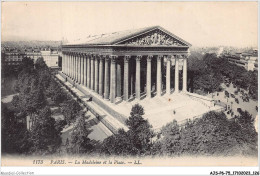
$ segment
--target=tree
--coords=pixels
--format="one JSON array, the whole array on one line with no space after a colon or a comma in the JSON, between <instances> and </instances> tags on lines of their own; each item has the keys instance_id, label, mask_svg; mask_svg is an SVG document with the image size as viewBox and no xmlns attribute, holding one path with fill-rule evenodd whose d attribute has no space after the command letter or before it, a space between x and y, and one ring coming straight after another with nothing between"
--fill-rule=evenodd
<instances>
[{"instance_id":1,"label":"tree","mask_svg":"<svg viewBox=\"0 0 260 176\"><path fill-rule=\"evenodd\" d=\"M32 59L28 57L24 57L22 60L22 61L19 67L18 66L18 70L19 72L23 70L28 70L26 71L30 70L33 70L34 66L34 62L33 59Z\"/></svg>"},{"instance_id":2,"label":"tree","mask_svg":"<svg viewBox=\"0 0 260 176\"><path fill-rule=\"evenodd\" d=\"M129 135L125 130L121 129L119 129L117 134L110 136L103 141L101 148L101 152L106 155L120 155L124 156L131 155L133 156L138 154L138 150L134 147L134 145L130 139Z\"/></svg>"},{"instance_id":3,"label":"tree","mask_svg":"<svg viewBox=\"0 0 260 176\"><path fill-rule=\"evenodd\" d=\"M54 102L54 103L59 104L65 101L67 98L64 92L59 86L57 82L53 79L52 78L49 86L47 90L46 91L46 95L51 98Z\"/></svg>"},{"instance_id":4,"label":"tree","mask_svg":"<svg viewBox=\"0 0 260 176\"><path fill-rule=\"evenodd\" d=\"M159 143L157 143L157 148L158 148L156 152L157 154L160 153L158 154L177 155L181 153L180 147L181 149L180 137L181 133L179 129L180 129L180 126L178 125L176 120L175 120L171 123L169 123L162 127L161 134L163 137L162 136L162 141L159 141Z\"/></svg>"},{"instance_id":5,"label":"tree","mask_svg":"<svg viewBox=\"0 0 260 176\"><path fill-rule=\"evenodd\" d=\"M89 153L95 149L95 144L96 142L92 140L88 137L91 132L92 132L87 126L86 121L85 123L86 118L84 114L85 113L81 111L79 117L76 122L76 125L75 125L71 134L70 140L70 147L74 153Z\"/></svg>"},{"instance_id":6,"label":"tree","mask_svg":"<svg viewBox=\"0 0 260 176\"><path fill-rule=\"evenodd\" d=\"M161 132L162 136L157 142L154 148L157 150L154 153L166 155L178 155L189 154L196 155L200 154L209 155L231 155L239 153L256 153L257 149L257 134L253 127L248 126L245 128L242 127L240 122L238 123L234 120L228 120L225 114L212 111L203 115L203 117L192 121L188 121L185 125L181 127L174 121L168 124L162 128ZM247 122L251 124L251 119Z\"/></svg>"},{"instance_id":7,"label":"tree","mask_svg":"<svg viewBox=\"0 0 260 176\"><path fill-rule=\"evenodd\" d=\"M38 154L45 154L54 153L60 145L61 143L60 131L58 131L55 127L55 119L51 117L51 112L50 108L46 107L45 108L41 110L34 125L32 127L30 138L31 144L32 142L31 152Z\"/></svg>"},{"instance_id":8,"label":"tree","mask_svg":"<svg viewBox=\"0 0 260 176\"><path fill-rule=\"evenodd\" d=\"M25 116L18 116L12 111L2 106L1 119L1 135L2 135L1 139L2 149L2 153L13 153L15 154L26 153L29 151L30 147L29 137L29 133L26 128L25 124L23 122L23 118L24 120Z\"/></svg>"},{"instance_id":9,"label":"tree","mask_svg":"<svg viewBox=\"0 0 260 176\"><path fill-rule=\"evenodd\" d=\"M61 135L61 132L65 126L66 124L67 126L67 122L65 120L58 118L60 119L57 119L55 123L55 127L58 132L60 132Z\"/></svg>"},{"instance_id":10,"label":"tree","mask_svg":"<svg viewBox=\"0 0 260 176\"><path fill-rule=\"evenodd\" d=\"M37 70L42 69L48 69L48 68L43 58L44 57L40 57L36 60L35 65L35 67Z\"/></svg>"},{"instance_id":11,"label":"tree","mask_svg":"<svg viewBox=\"0 0 260 176\"><path fill-rule=\"evenodd\" d=\"M76 118L80 114L78 114L81 109L81 107L78 103L78 102L73 99L67 101L61 105L61 111L64 116L67 123L68 124L73 123Z\"/></svg>"},{"instance_id":12,"label":"tree","mask_svg":"<svg viewBox=\"0 0 260 176\"><path fill-rule=\"evenodd\" d=\"M132 107L132 108L129 119L126 122L127 125L129 129L127 132L123 129L119 129L117 134L111 136L104 140L101 148L103 153L110 155L133 155L131 156L149 154L152 146L152 139L154 136L154 132L152 131L152 127L147 120L143 119L144 111L143 107L141 105L137 104Z\"/></svg>"},{"instance_id":13,"label":"tree","mask_svg":"<svg viewBox=\"0 0 260 176\"><path fill-rule=\"evenodd\" d=\"M126 123L129 128L128 135L129 133L130 139L130 140L137 149L139 153L139 154L143 154L148 151L151 147L152 143L151 144L151 140L154 136L154 132L152 131L152 127L149 123L147 119L146 121L142 116L144 115L144 110L142 106L138 104L137 104L132 107L129 119L127 119Z\"/></svg>"}]
</instances>

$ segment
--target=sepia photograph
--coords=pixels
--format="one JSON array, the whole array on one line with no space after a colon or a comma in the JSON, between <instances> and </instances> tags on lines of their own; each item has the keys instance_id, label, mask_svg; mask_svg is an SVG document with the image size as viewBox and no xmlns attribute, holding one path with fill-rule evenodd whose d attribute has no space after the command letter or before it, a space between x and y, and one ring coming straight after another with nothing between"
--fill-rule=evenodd
<instances>
[{"instance_id":1,"label":"sepia photograph","mask_svg":"<svg viewBox=\"0 0 260 176\"><path fill-rule=\"evenodd\" d=\"M1 1L1 167L8 168L0 174L7 175L36 175L40 172L19 171L15 172L7 171L9 167L55 167L60 169L79 166L87 171L87 167L96 166L100 168L117 167L167 166L171 167L184 166L182 173L186 173L185 167L220 166L239 167L235 170L211 170L205 174L212 175L259 175L258 160L258 1L192 2L164 1L146 2L113 2L77 1L73 2L59 1L38 2L26 1ZM244 167L256 167L251 170Z\"/></svg>"}]
</instances>

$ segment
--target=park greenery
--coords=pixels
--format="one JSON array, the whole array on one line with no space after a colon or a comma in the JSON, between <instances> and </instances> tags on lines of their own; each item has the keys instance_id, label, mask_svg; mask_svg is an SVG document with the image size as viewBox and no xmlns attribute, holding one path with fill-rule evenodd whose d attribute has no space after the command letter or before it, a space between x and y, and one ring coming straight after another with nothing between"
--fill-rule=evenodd
<instances>
[{"instance_id":1,"label":"park greenery","mask_svg":"<svg viewBox=\"0 0 260 176\"><path fill-rule=\"evenodd\" d=\"M218 57L214 54L196 55L194 54L189 57L188 64L188 87L193 91L200 90L205 93L210 93L222 90L221 84L226 81L231 82L239 89L243 89L248 91L249 97L255 100L259 99L258 98L258 75L257 71L248 71L244 68L231 63L227 59L220 57Z\"/></svg>"},{"instance_id":2,"label":"park greenery","mask_svg":"<svg viewBox=\"0 0 260 176\"><path fill-rule=\"evenodd\" d=\"M129 130L119 129L117 133L108 137L101 142L89 139L89 136L92 131L87 121L88 117L86 116L87 108L83 109L80 103L56 81L54 76L41 57L34 63L30 58L24 58L18 76L18 80L16 86L16 90L18 94L14 96L10 107L2 104L2 126L1 130L2 138L2 153L19 154L48 155L63 152L70 154L93 154L111 156L169 156L192 155L232 155L239 154L257 156L257 133L254 127L254 118L246 111L239 110L239 114L229 120L224 112L210 112L197 119L188 121L184 124L180 125L174 120L166 125L158 132L153 131L149 121L142 117L145 113L143 107L137 104L132 107L130 115L126 122L126 124ZM193 58L189 63L189 86L193 90L201 90L205 92L212 92L221 90L220 84L227 78L239 88L248 90L250 98L257 99L257 72L248 72L241 68L229 63L222 59L210 54L206 54L202 59L198 58ZM66 139L66 146L62 146L61 132L65 126L69 126L73 124L71 135ZM53 106L60 108L64 119L54 119L52 110Z\"/></svg>"},{"instance_id":3,"label":"park greenery","mask_svg":"<svg viewBox=\"0 0 260 176\"><path fill-rule=\"evenodd\" d=\"M20 67L20 71L18 77L15 88L18 94L14 96L10 106L8 107L3 105L2 116L2 138L3 142L2 151L4 153L40 154L53 154L59 150L61 143L61 132L66 124L68 124L75 120L82 109L76 101L59 86L48 67L46 65L42 58L37 59L35 63L29 58L24 58ZM60 119L56 120L52 117L52 113L51 109L53 105L60 107L67 107L66 112L64 112L65 119ZM71 115L67 118L66 113Z\"/></svg>"}]
</instances>

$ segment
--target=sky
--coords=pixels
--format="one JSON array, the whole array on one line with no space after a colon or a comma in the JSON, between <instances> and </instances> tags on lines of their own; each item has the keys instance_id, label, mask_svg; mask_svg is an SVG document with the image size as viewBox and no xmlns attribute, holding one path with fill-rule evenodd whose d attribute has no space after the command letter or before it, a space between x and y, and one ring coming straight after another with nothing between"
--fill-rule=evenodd
<instances>
[{"instance_id":1,"label":"sky","mask_svg":"<svg viewBox=\"0 0 260 176\"><path fill-rule=\"evenodd\" d=\"M13 40L60 40L65 39L71 42L76 40L85 38L90 35L100 34L158 25L180 37L195 46L200 47L212 46L257 47L258 37L258 25L257 2L2 2L2 17L1 30L2 41Z\"/></svg>"}]
</instances>

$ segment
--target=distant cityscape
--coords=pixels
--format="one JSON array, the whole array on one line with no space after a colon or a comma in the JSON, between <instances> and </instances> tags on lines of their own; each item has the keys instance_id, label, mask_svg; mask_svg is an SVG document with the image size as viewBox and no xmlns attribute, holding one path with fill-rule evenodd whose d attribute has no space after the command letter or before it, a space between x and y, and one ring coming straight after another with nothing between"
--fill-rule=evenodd
<instances>
[{"instance_id":1,"label":"distant cityscape","mask_svg":"<svg viewBox=\"0 0 260 176\"><path fill-rule=\"evenodd\" d=\"M48 67L57 69L61 68L62 62L62 57L61 46L64 41L5 41L7 42L2 42L2 46L1 50L2 56L2 64L11 66L15 69L20 65L24 57L28 57L34 60L34 62L40 57L42 57L46 63ZM203 55L207 53L210 54L215 54L221 58L226 59L230 62L242 67L243 67L248 71L258 70L258 49L252 47L242 48L238 48L219 46L221 47L192 47L191 51L202 54Z\"/></svg>"},{"instance_id":2,"label":"distant cityscape","mask_svg":"<svg viewBox=\"0 0 260 176\"><path fill-rule=\"evenodd\" d=\"M61 60L62 58L60 46L60 42L54 42L56 41L52 42L3 42L2 45L1 52L2 62L2 66L4 65L11 66L15 71L21 63L23 58L27 57L33 59L34 63L41 56L44 60L47 66L54 69L58 69L61 68Z\"/></svg>"}]
</instances>

